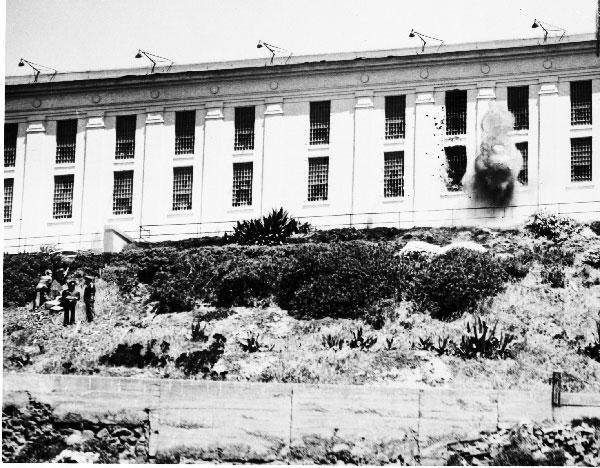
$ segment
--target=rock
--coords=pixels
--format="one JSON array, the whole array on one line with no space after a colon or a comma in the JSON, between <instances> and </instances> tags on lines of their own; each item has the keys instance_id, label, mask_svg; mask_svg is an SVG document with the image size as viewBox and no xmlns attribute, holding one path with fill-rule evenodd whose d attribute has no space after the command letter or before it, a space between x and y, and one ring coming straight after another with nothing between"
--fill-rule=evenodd
<instances>
[{"instance_id":1,"label":"rock","mask_svg":"<svg viewBox=\"0 0 600 468\"><path fill-rule=\"evenodd\" d=\"M96 453L88 452L82 452L74 451L66 449L53 459L54 463L97 463L99 460L100 455Z\"/></svg>"},{"instance_id":2,"label":"rock","mask_svg":"<svg viewBox=\"0 0 600 468\"><path fill-rule=\"evenodd\" d=\"M84 439L81 432L82 431L74 430L71 435L68 436L65 441L68 446L78 445L84 442Z\"/></svg>"},{"instance_id":3,"label":"rock","mask_svg":"<svg viewBox=\"0 0 600 468\"><path fill-rule=\"evenodd\" d=\"M86 441L94 438L95 436L94 432L90 430L85 430L82 432L82 436L85 442Z\"/></svg>"},{"instance_id":4,"label":"rock","mask_svg":"<svg viewBox=\"0 0 600 468\"><path fill-rule=\"evenodd\" d=\"M446 246L445 246L440 249L440 254L443 254L451 250L460 248L474 251L478 252L483 253L487 252L487 249L481 245L475 242L471 241L460 241L458 242L454 242Z\"/></svg>"},{"instance_id":5,"label":"rock","mask_svg":"<svg viewBox=\"0 0 600 468\"><path fill-rule=\"evenodd\" d=\"M96 437L101 438L105 438L109 436L110 435L109 431L105 428L101 429L96 435Z\"/></svg>"},{"instance_id":6,"label":"rock","mask_svg":"<svg viewBox=\"0 0 600 468\"><path fill-rule=\"evenodd\" d=\"M134 435L133 434L129 429L125 428L119 428L113 432L112 436L113 435L114 437L125 438L131 437Z\"/></svg>"},{"instance_id":7,"label":"rock","mask_svg":"<svg viewBox=\"0 0 600 468\"><path fill-rule=\"evenodd\" d=\"M439 254L441 249L439 246L422 241L410 241L399 251L399 255L403 255L416 252L426 254L435 255Z\"/></svg>"}]
</instances>

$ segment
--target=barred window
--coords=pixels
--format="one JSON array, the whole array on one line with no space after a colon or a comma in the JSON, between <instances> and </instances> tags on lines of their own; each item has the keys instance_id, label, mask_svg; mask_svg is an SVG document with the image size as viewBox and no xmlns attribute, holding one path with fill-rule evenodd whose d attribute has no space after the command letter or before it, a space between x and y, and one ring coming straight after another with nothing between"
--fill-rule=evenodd
<instances>
[{"instance_id":1,"label":"barred window","mask_svg":"<svg viewBox=\"0 0 600 468\"><path fill-rule=\"evenodd\" d=\"M16 160L16 151L18 128L18 124L14 123L4 124L4 167L14 167Z\"/></svg>"},{"instance_id":2,"label":"barred window","mask_svg":"<svg viewBox=\"0 0 600 468\"><path fill-rule=\"evenodd\" d=\"M592 180L592 137L587 137L583 138L571 138L571 182L590 181Z\"/></svg>"},{"instance_id":3,"label":"barred window","mask_svg":"<svg viewBox=\"0 0 600 468\"><path fill-rule=\"evenodd\" d=\"M137 116L135 115L128 115L124 116L117 116L116 121L116 140L115 159L127 159L134 158L135 152L135 140Z\"/></svg>"},{"instance_id":4,"label":"barred window","mask_svg":"<svg viewBox=\"0 0 600 468\"><path fill-rule=\"evenodd\" d=\"M329 144L330 128L330 101L322 101L318 102L310 102L310 137L309 141L310 145Z\"/></svg>"},{"instance_id":5,"label":"barred window","mask_svg":"<svg viewBox=\"0 0 600 468\"><path fill-rule=\"evenodd\" d=\"M233 163L233 179L232 202L232 206L239 206L252 205L252 194L253 172L253 162L247 162L243 163Z\"/></svg>"},{"instance_id":6,"label":"barred window","mask_svg":"<svg viewBox=\"0 0 600 468\"><path fill-rule=\"evenodd\" d=\"M195 129L196 111L182 111L180 112L176 112L175 117L175 154L193 154L195 145Z\"/></svg>"},{"instance_id":7,"label":"barred window","mask_svg":"<svg viewBox=\"0 0 600 468\"><path fill-rule=\"evenodd\" d=\"M526 185L528 184L528 142L521 142L515 144L516 148L521 154L523 163L517 179L521 184Z\"/></svg>"},{"instance_id":8,"label":"barred window","mask_svg":"<svg viewBox=\"0 0 600 468\"><path fill-rule=\"evenodd\" d=\"M193 175L193 167L189 166L190 167L175 167L173 170L173 203L172 207L173 211L186 210L192 210L192 197Z\"/></svg>"},{"instance_id":9,"label":"barred window","mask_svg":"<svg viewBox=\"0 0 600 468\"><path fill-rule=\"evenodd\" d=\"M254 150L255 107L253 106L250 107L239 107L235 108L235 133L234 150Z\"/></svg>"},{"instance_id":10,"label":"barred window","mask_svg":"<svg viewBox=\"0 0 600 468\"><path fill-rule=\"evenodd\" d=\"M592 124L592 84L591 79L587 81L570 82L571 110L571 125L581 125Z\"/></svg>"},{"instance_id":11,"label":"barred window","mask_svg":"<svg viewBox=\"0 0 600 468\"><path fill-rule=\"evenodd\" d=\"M308 179L308 201L328 200L328 183L329 161L329 157L316 157L312 158L309 158Z\"/></svg>"},{"instance_id":12,"label":"barred window","mask_svg":"<svg viewBox=\"0 0 600 468\"><path fill-rule=\"evenodd\" d=\"M117 215L122 214L132 214L133 180L133 171L120 171L114 173L113 198L113 214Z\"/></svg>"},{"instance_id":13,"label":"barred window","mask_svg":"<svg viewBox=\"0 0 600 468\"><path fill-rule=\"evenodd\" d=\"M514 130L529 129L529 86L519 86L517 87L508 87L508 110L514 115Z\"/></svg>"},{"instance_id":14,"label":"barred window","mask_svg":"<svg viewBox=\"0 0 600 468\"><path fill-rule=\"evenodd\" d=\"M467 90L453 90L446 92L445 100L446 110L446 135L462 135L466 133L467 107Z\"/></svg>"},{"instance_id":15,"label":"barred window","mask_svg":"<svg viewBox=\"0 0 600 468\"><path fill-rule=\"evenodd\" d=\"M65 219L72 218L73 191L74 181L74 175L63 175L54 177L53 215L53 219Z\"/></svg>"},{"instance_id":16,"label":"barred window","mask_svg":"<svg viewBox=\"0 0 600 468\"><path fill-rule=\"evenodd\" d=\"M385 98L385 139L400 139L405 138L405 111L406 101L405 96L389 96Z\"/></svg>"},{"instance_id":17,"label":"barred window","mask_svg":"<svg viewBox=\"0 0 600 468\"><path fill-rule=\"evenodd\" d=\"M404 197L404 152L398 151L400 152L388 152L384 153L384 197L388 198L391 197Z\"/></svg>"},{"instance_id":18,"label":"barred window","mask_svg":"<svg viewBox=\"0 0 600 468\"><path fill-rule=\"evenodd\" d=\"M13 198L14 178L5 178L4 181L4 222L9 224L12 220L12 210Z\"/></svg>"},{"instance_id":19,"label":"barred window","mask_svg":"<svg viewBox=\"0 0 600 468\"><path fill-rule=\"evenodd\" d=\"M70 119L68 120L63 120L57 121L56 140L56 164L62 164L64 163L69 164L75 163L76 138L77 130L77 119Z\"/></svg>"},{"instance_id":20,"label":"barred window","mask_svg":"<svg viewBox=\"0 0 600 468\"><path fill-rule=\"evenodd\" d=\"M447 166L447 191L460 191L462 188L462 180L465 174L467 165L466 148L465 146L454 146L450 147L446 147L445 150Z\"/></svg>"}]
</instances>

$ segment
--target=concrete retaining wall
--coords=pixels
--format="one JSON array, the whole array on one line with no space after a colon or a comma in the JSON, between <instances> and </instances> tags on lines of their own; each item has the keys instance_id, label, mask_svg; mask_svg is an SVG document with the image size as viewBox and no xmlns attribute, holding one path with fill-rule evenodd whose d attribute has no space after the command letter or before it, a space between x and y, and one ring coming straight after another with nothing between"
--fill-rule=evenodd
<instances>
[{"instance_id":1,"label":"concrete retaining wall","mask_svg":"<svg viewBox=\"0 0 600 468\"><path fill-rule=\"evenodd\" d=\"M149 420L151 426L150 455L163 455L182 450L202 451L249 450L256 459L269 459L270 453L299 444L308 436L330 437L334 434L348 440L384 441L392 438L403 440L405 459L415 458L423 463L442 463L447 442L474 437L482 430L495 430L498 424L513 424L526 419L540 422L546 420L568 420L578 416L600 416L600 407L551 408L550 389L540 392L476 390L422 389L379 386L319 385L170 380L31 374L4 374L3 403L15 401L25 390L37 399L51 404L59 417L74 412L89 420L122 421Z\"/></svg>"}]
</instances>

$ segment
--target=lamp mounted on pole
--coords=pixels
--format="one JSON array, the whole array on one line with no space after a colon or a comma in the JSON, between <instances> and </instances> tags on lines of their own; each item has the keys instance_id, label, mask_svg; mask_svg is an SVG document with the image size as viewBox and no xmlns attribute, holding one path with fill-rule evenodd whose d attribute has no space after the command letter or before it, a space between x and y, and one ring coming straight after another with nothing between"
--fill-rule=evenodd
<instances>
[{"instance_id":1,"label":"lamp mounted on pole","mask_svg":"<svg viewBox=\"0 0 600 468\"><path fill-rule=\"evenodd\" d=\"M43 70L52 71L50 79L51 81L57 73L57 70L52 68L29 61L21 57L18 64L19 67L23 67L27 64L28 66L32 68L34 77L34 82L37 82L40 74Z\"/></svg>"},{"instance_id":2,"label":"lamp mounted on pole","mask_svg":"<svg viewBox=\"0 0 600 468\"><path fill-rule=\"evenodd\" d=\"M142 58L144 55L152 64L151 73L154 73L157 63L167 63L169 64L166 70L167 73L171 68L174 63L172 60L155 54L139 49L135 56L136 59Z\"/></svg>"},{"instance_id":3,"label":"lamp mounted on pole","mask_svg":"<svg viewBox=\"0 0 600 468\"><path fill-rule=\"evenodd\" d=\"M531 28L535 29L539 27L544 31L544 39L543 43L547 41L548 35L551 32L561 33L561 34L558 40L562 40L562 39L566 33L565 29L558 26L552 25L546 22L536 19L535 18Z\"/></svg>"},{"instance_id":4,"label":"lamp mounted on pole","mask_svg":"<svg viewBox=\"0 0 600 468\"><path fill-rule=\"evenodd\" d=\"M420 33L416 31L412 28L409 34L409 38L417 37L422 41L422 45L421 52L424 52L427 42L425 38L433 40L440 42L439 43L437 50L439 51L439 50L444 43L444 41L440 39Z\"/></svg>"},{"instance_id":5,"label":"lamp mounted on pole","mask_svg":"<svg viewBox=\"0 0 600 468\"><path fill-rule=\"evenodd\" d=\"M293 53L283 48L259 40L256 47L259 48L265 47L271 54L270 64L272 65L275 57L277 53L289 54L285 61L285 65L289 61Z\"/></svg>"}]
</instances>

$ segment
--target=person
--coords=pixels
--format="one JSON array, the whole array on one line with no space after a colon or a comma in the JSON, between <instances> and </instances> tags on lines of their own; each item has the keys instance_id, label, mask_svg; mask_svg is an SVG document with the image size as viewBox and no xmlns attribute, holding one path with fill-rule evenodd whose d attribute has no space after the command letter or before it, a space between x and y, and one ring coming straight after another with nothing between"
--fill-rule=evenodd
<instances>
[{"instance_id":1,"label":"person","mask_svg":"<svg viewBox=\"0 0 600 468\"><path fill-rule=\"evenodd\" d=\"M87 322L92 322L94 317L94 310L95 294L96 290L94 282L92 276L86 275L84 278L84 284L83 299L85 306L86 316Z\"/></svg>"},{"instance_id":2,"label":"person","mask_svg":"<svg viewBox=\"0 0 600 468\"><path fill-rule=\"evenodd\" d=\"M48 297L52 283L52 271L47 269L41 277L35 289L35 294L33 302L32 310L36 310L36 303L39 293L39 306L42 306L48 299Z\"/></svg>"},{"instance_id":3,"label":"person","mask_svg":"<svg viewBox=\"0 0 600 468\"><path fill-rule=\"evenodd\" d=\"M61 295L60 304L64 311L64 315L63 326L67 326L75 323L75 311L76 305L80 297L79 291L75 291L76 281L73 279L69 279L67 282L67 288L63 290Z\"/></svg>"}]
</instances>

